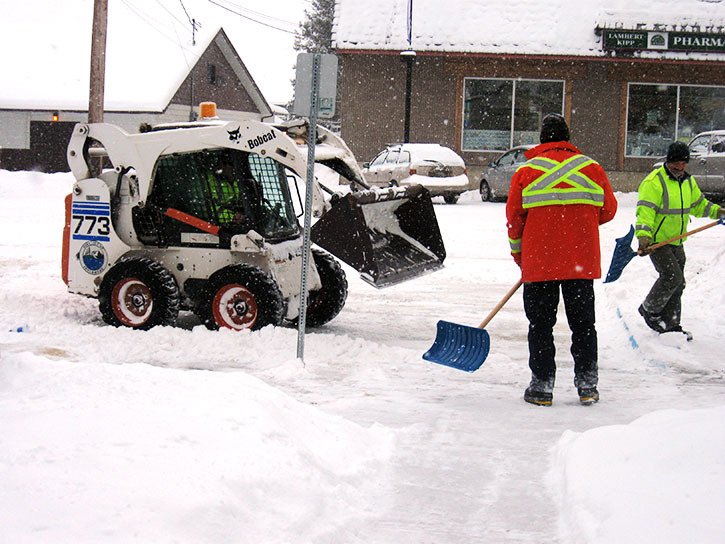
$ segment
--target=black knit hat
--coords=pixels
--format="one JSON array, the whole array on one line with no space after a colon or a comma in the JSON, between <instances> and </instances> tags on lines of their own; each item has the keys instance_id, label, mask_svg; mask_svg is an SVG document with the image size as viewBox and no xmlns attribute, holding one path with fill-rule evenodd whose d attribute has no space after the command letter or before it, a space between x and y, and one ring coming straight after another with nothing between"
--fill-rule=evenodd
<instances>
[{"instance_id":1,"label":"black knit hat","mask_svg":"<svg viewBox=\"0 0 725 544\"><path fill-rule=\"evenodd\" d=\"M669 145L667 152L666 161L668 163L681 161L688 162L690 157L690 153L688 145L683 142L679 141L675 141Z\"/></svg>"},{"instance_id":2,"label":"black knit hat","mask_svg":"<svg viewBox=\"0 0 725 544\"><path fill-rule=\"evenodd\" d=\"M570 137L569 129L563 116L555 113L550 113L543 118L542 123L540 137L540 142L543 143L559 141L569 141Z\"/></svg>"}]
</instances>

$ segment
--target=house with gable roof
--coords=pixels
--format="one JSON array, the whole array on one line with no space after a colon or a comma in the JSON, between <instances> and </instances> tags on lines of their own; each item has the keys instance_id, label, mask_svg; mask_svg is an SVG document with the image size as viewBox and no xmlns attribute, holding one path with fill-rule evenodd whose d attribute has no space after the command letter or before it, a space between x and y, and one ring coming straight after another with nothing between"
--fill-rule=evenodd
<instances>
[{"instance_id":1,"label":"house with gable roof","mask_svg":"<svg viewBox=\"0 0 725 544\"><path fill-rule=\"evenodd\" d=\"M343 137L360 160L369 160L387 143L403 141L404 133L407 72L406 59L412 59L410 82L409 139L416 142L436 142L452 148L463 155L476 188L481 171L493 159L514 145L537 143L541 118L548 112L563 113L570 125L573 143L605 166L616 189L632 190L674 139L687 141L701 131L725 128L725 0L550 0L544 3L529 0L446 0L367 0L337 0L333 25L333 45L340 64L338 109Z\"/></svg>"},{"instance_id":2,"label":"house with gable roof","mask_svg":"<svg viewBox=\"0 0 725 544\"><path fill-rule=\"evenodd\" d=\"M87 1L74 4L47 2L45 16L32 14L33 2L21 5L5 19L5 30L0 36L0 48L11 53L0 55L0 71L5 76L0 90L0 168L11 170L68 171L66 148L74 124L88 121L88 109L92 12ZM180 122L196 119L200 101L217 102L219 116L228 119L272 119L273 112L224 30L220 28L199 34L194 43L189 43L161 28L145 31L126 4L112 3L109 7L104 104L104 122L117 124L129 132L137 132L142 123Z\"/></svg>"}]
</instances>

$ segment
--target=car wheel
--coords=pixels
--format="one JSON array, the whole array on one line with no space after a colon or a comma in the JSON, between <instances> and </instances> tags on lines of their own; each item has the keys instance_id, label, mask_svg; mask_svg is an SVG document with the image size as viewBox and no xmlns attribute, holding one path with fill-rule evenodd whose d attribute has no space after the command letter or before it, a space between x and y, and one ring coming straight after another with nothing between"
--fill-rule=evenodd
<instances>
[{"instance_id":1,"label":"car wheel","mask_svg":"<svg viewBox=\"0 0 725 544\"><path fill-rule=\"evenodd\" d=\"M481 180L479 191L481 196L481 200L485 202L492 201L492 197L490 188L486 180Z\"/></svg>"},{"instance_id":2,"label":"car wheel","mask_svg":"<svg viewBox=\"0 0 725 544\"><path fill-rule=\"evenodd\" d=\"M157 262L147 258L134 258L120 261L105 275L99 290L99 309L105 323L117 327L123 326L135 329L146 330L158 325L173 325L178 317L180 306L180 292L175 280L171 273Z\"/></svg>"},{"instance_id":3,"label":"car wheel","mask_svg":"<svg viewBox=\"0 0 725 544\"><path fill-rule=\"evenodd\" d=\"M452 195L448 194L444 195L444 199L445 203L450 204L456 204L458 200L459 196L460 195L454 194Z\"/></svg>"},{"instance_id":4,"label":"car wheel","mask_svg":"<svg viewBox=\"0 0 725 544\"><path fill-rule=\"evenodd\" d=\"M235 330L257 330L267 325L278 325L282 323L284 302L280 289L273 279L258 267L240 264L225 267L211 276L196 307L196 313L207 328L213 330L224 328Z\"/></svg>"}]
</instances>

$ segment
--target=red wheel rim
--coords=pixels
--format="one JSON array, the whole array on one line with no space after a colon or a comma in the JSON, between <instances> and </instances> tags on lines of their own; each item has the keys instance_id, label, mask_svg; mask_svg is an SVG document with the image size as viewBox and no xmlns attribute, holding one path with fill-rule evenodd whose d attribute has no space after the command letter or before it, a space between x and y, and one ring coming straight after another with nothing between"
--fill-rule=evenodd
<instances>
[{"instance_id":1,"label":"red wheel rim","mask_svg":"<svg viewBox=\"0 0 725 544\"><path fill-rule=\"evenodd\" d=\"M114 285L112 292L112 309L117 319L124 325L130 327L138 327L144 325L150 317L153 309L153 298L149 287L143 282L136 278L125 278Z\"/></svg>"},{"instance_id":2,"label":"red wheel rim","mask_svg":"<svg viewBox=\"0 0 725 544\"><path fill-rule=\"evenodd\" d=\"M212 313L215 321L218 326L235 330L251 329L258 318L258 308L255 297L250 291L240 284L227 284L220 288L217 292L212 301Z\"/></svg>"}]
</instances>

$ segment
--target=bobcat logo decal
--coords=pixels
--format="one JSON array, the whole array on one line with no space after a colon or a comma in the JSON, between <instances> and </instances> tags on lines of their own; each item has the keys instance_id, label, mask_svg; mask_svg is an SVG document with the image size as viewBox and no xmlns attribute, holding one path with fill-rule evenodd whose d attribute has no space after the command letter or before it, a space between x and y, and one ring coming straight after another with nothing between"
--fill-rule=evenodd
<instances>
[{"instance_id":1,"label":"bobcat logo decal","mask_svg":"<svg viewBox=\"0 0 725 544\"><path fill-rule=\"evenodd\" d=\"M229 140L238 143L241 137L240 132L240 127L239 127L235 130L231 131L227 131L229 135Z\"/></svg>"}]
</instances>

